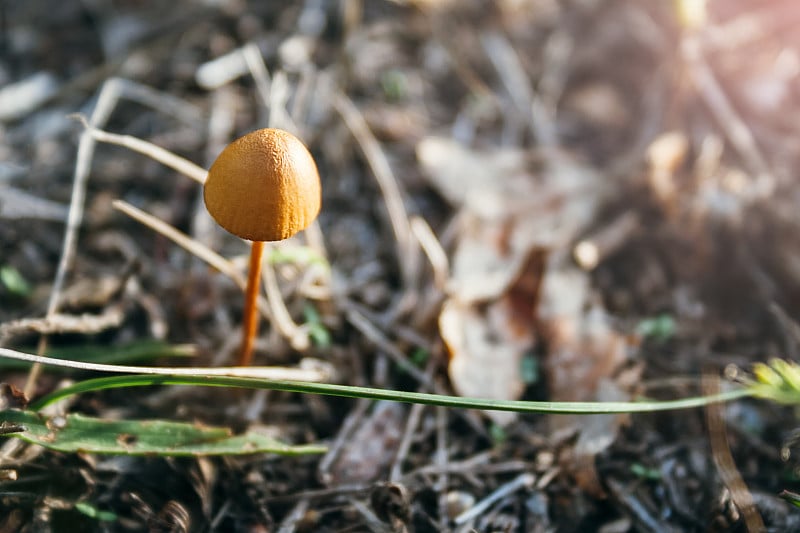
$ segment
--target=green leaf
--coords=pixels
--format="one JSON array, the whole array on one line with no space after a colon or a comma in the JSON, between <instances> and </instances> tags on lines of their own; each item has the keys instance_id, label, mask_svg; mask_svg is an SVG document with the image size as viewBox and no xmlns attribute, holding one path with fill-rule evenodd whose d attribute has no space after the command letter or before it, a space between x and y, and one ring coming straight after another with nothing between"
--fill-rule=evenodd
<instances>
[{"instance_id":1,"label":"green leaf","mask_svg":"<svg viewBox=\"0 0 800 533\"><path fill-rule=\"evenodd\" d=\"M503 443L507 440L508 436L506 430L501 426L497 424L492 424L489 429L490 435L495 445L499 445Z\"/></svg>"},{"instance_id":2,"label":"green leaf","mask_svg":"<svg viewBox=\"0 0 800 533\"><path fill-rule=\"evenodd\" d=\"M380 78L380 83L385 96L389 100L395 102L405 99L408 93L408 86L409 84L407 76L400 69L392 69L382 74Z\"/></svg>"},{"instance_id":3,"label":"green leaf","mask_svg":"<svg viewBox=\"0 0 800 533\"><path fill-rule=\"evenodd\" d=\"M304 315L310 338L311 338L315 345L321 348L328 348L331 344L331 338L330 333L323 323L319 313L313 305L307 304L304 308Z\"/></svg>"},{"instance_id":4,"label":"green leaf","mask_svg":"<svg viewBox=\"0 0 800 533\"><path fill-rule=\"evenodd\" d=\"M235 435L227 428L161 420L121 421L87 417L79 414L46 416L29 411L7 410L0 412L0 423L17 424L25 427L24 431L10 435L55 451L123 455L195 456L271 453L286 455L322 453L327 450L323 446L311 445L292 446L255 432Z\"/></svg>"},{"instance_id":5,"label":"green leaf","mask_svg":"<svg viewBox=\"0 0 800 533\"><path fill-rule=\"evenodd\" d=\"M649 468L639 463L632 463L630 467L631 472L640 478L644 479L653 480L660 480L662 477L661 472L658 470L653 468Z\"/></svg>"},{"instance_id":6,"label":"green leaf","mask_svg":"<svg viewBox=\"0 0 800 533\"><path fill-rule=\"evenodd\" d=\"M117 520L117 516L114 512L99 510L93 505L87 502L76 502L74 505L74 509L89 517L101 521L111 522Z\"/></svg>"},{"instance_id":7,"label":"green leaf","mask_svg":"<svg viewBox=\"0 0 800 533\"><path fill-rule=\"evenodd\" d=\"M290 392L319 394L343 397L395 401L457 408L557 414L600 414L649 412L695 408L718 402L725 402L755 395L759 392L750 387L734 389L714 395L685 398L663 401L621 402L554 402L499 400L495 399L463 397L323 383L236 377L199 375L195 376L145 375L138 374L97 378L78 382L73 385L56 390L32 402L29 407L34 411L41 409L62 399L76 394L118 388L160 385L193 385L274 390Z\"/></svg>"},{"instance_id":8,"label":"green leaf","mask_svg":"<svg viewBox=\"0 0 800 533\"><path fill-rule=\"evenodd\" d=\"M2 266L0 269L0 282L2 282L10 292L16 296L24 298L30 295L33 290L28 282L16 268L9 266Z\"/></svg>"},{"instance_id":9,"label":"green leaf","mask_svg":"<svg viewBox=\"0 0 800 533\"><path fill-rule=\"evenodd\" d=\"M318 253L313 248L306 246L286 248L279 248L273 247L268 255L268 261L272 264L288 263L293 264L317 264L329 269L330 267L326 259Z\"/></svg>"},{"instance_id":10,"label":"green leaf","mask_svg":"<svg viewBox=\"0 0 800 533\"><path fill-rule=\"evenodd\" d=\"M784 490L778 495L788 502L794 506L800 508L800 494L795 493L787 490Z\"/></svg>"},{"instance_id":11,"label":"green leaf","mask_svg":"<svg viewBox=\"0 0 800 533\"><path fill-rule=\"evenodd\" d=\"M636 331L640 336L662 342L670 339L675 335L677 327L674 318L666 313L661 315L643 320L636 326Z\"/></svg>"},{"instance_id":12,"label":"green leaf","mask_svg":"<svg viewBox=\"0 0 800 533\"><path fill-rule=\"evenodd\" d=\"M522 357L520 364L520 376L523 382L527 385L531 385L537 383L539 380L540 373L538 360L533 354L529 353Z\"/></svg>"},{"instance_id":13,"label":"green leaf","mask_svg":"<svg viewBox=\"0 0 800 533\"><path fill-rule=\"evenodd\" d=\"M427 362L430 358L430 352L422 348L415 348L412 352L409 358L414 365L421 368L425 366Z\"/></svg>"}]
</instances>

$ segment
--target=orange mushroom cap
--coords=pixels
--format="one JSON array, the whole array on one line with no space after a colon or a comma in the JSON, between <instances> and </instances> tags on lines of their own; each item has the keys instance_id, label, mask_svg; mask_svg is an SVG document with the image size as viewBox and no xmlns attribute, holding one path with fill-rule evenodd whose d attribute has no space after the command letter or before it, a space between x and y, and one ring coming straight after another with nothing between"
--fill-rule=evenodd
<instances>
[{"instance_id":1,"label":"orange mushroom cap","mask_svg":"<svg viewBox=\"0 0 800 533\"><path fill-rule=\"evenodd\" d=\"M204 201L211 216L227 231L242 238L254 241L274 241L286 239L309 226L318 215L321 204L321 186L317 167L309 151L297 137L280 129L267 128L254 131L230 143L220 154L210 168L204 187Z\"/></svg>"}]
</instances>

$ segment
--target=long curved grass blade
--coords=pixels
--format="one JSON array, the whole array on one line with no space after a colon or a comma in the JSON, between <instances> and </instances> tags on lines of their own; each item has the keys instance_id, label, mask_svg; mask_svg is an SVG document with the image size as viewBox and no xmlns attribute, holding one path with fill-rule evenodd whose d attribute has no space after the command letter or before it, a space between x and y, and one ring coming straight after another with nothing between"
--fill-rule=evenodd
<instances>
[{"instance_id":1,"label":"long curved grass blade","mask_svg":"<svg viewBox=\"0 0 800 533\"><path fill-rule=\"evenodd\" d=\"M193 385L278 390L283 391L424 404L456 408L559 414L603 414L648 412L695 408L718 402L729 401L753 395L752 391L746 388L735 389L713 396L705 396L666 401L616 402L549 402L509 401L452 396L361 387L334 384L219 376L124 375L93 379L80 382L47 395L30 404L31 409L38 410L63 398L82 393L115 388L160 385Z\"/></svg>"},{"instance_id":2,"label":"long curved grass blade","mask_svg":"<svg viewBox=\"0 0 800 533\"><path fill-rule=\"evenodd\" d=\"M88 417L78 414L46 416L30 411L6 410L0 412L0 424L21 426L24 430L9 435L46 448L63 452L79 452L103 454L126 455L187 456L234 455L271 453L283 455L295 455L323 453L327 450L324 446L310 445L293 446L254 432L234 436L229 428L160 420L111 420Z\"/></svg>"}]
</instances>

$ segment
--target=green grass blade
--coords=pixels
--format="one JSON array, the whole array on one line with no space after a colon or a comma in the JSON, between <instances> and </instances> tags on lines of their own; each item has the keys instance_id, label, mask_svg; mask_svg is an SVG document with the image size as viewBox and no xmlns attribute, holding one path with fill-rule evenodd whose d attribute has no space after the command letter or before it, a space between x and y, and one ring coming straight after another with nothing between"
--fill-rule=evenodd
<instances>
[{"instance_id":1,"label":"green grass blade","mask_svg":"<svg viewBox=\"0 0 800 533\"><path fill-rule=\"evenodd\" d=\"M271 453L285 455L295 455L321 453L327 450L323 446L309 445L292 446L260 434L252 432L234 436L228 428L210 427L190 423L159 420L132 421L91 418L79 414L44 416L31 411L6 410L0 412L0 425L19 425L24 427L24 431L9 435L56 451L122 455L195 456Z\"/></svg>"},{"instance_id":2,"label":"green grass blade","mask_svg":"<svg viewBox=\"0 0 800 533\"><path fill-rule=\"evenodd\" d=\"M509 401L463 397L332 384L216 376L125 375L86 380L59 390L41 398L30 405L32 409L37 410L66 397L82 393L107 389L140 386L163 385L192 385L263 389L337 396L424 404L456 408L559 414L601 414L650 412L701 407L712 403L729 401L753 395L752 390L745 388L736 389L712 396L696 397L666 401L620 402L545 402Z\"/></svg>"},{"instance_id":3,"label":"green grass blade","mask_svg":"<svg viewBox=\"0 0 800 533\"><path fill-rule=\"evenodd\" d=\"M102 522L113 522L118 519L117 514L109 511L100 510L89 502L76 502L74 505L75 510L89 517Z\"/></svg>"}]
</instances>

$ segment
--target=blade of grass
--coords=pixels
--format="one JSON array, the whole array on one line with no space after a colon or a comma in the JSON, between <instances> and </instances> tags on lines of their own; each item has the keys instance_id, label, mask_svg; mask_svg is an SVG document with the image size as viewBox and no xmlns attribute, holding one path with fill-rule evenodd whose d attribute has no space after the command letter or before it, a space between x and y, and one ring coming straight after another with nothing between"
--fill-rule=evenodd
<instances>
[{"instance_id":1,"label":"blade of grass","mask_svg":"<svg viewBox=\"0 0 800 533\"><path fill-rule=\"evenodd\" d=\"M87 345L64 348L48 348L47 357L93 363L122 364L147 361L164 357L172 358L176 357L181 358L194 357L196 350L192 345L176 345L156 340L144 340L113 347L98 345ZM0 358L0 369L13 370L30 368L32 362L5 358ZM57 369L65 369L65 367L53 367Z\"/></svg>"},{"instance_id":2,"label":"blade of grass","mask_svg":"<svg viewBox=\"0 0 800 533\"><path fill-rule=\"evenodd\" d=\"M77 394L115 388L160 385L193 385L261 389L379 400L383 400L441 406L454 408L559 414L601 414L651 412L701 407L713 403L730 401L753 395L749 389L741 388L706 397L696 397L665 401L619 402L552 402L510 401L452 396L322 383L215 376L124 375L92 379L80 382L47 395L30 404L31 409L38 410L64 398Z\"/></svg>"},{"instance_id":3,"label":"blade of grass","mask_svg":"<svg viewBox=\"0 0 800 533\"><path fill-rule=\"evenodd\" d=\"M157 375L174 376L180 375L191 376L226 376L256 378L265 378L275 380L296 380L306 382L330 381L330 373L324 369L267 366L255 367L217 367L211 368L187 367L152 367L108 364L50 358L3 348L0 348L0 358L24 361L46 365L90 371L110 373Z\"/></svg>"},{"instance_id":4,"label":"blade of grass","mask_svg":"<svg viewBox=\"0 0 800 533\"><path fill-rule=\"evenodd\" d=\"M701 396L665 401L611 402L543 402L509 401L390 390L284 379L285 372L295 370L266 367L197 368L158 368L86 363L48 358L7 349L0 347L0 357L36 362L44 364L115 373L132 374L84 381L49 394L32 403L32 409L39 409L63 398L80 393L114 388L156 385L195 385L263 389L423 404L457 408L559 414L600 414L650 412L693 408L758 395L759 389L755 386L747 386L707 397ZM261 375L253 377L259 370Z\"/></svg>"},{"instance_id":5,"label":"blade of grass","mask_svg":"<svg viewBox=\"0 0 800 533\"><path fill-rule=\"evenodd\" d=\"M238 455L260 453L272 453L284 455L298 455L326 452L325 446L309 445L292 446L256 432L233 435L230 429L221 427L210 427L194 424L161 420L111 420L88 417L79 414L46 416L30 411L6 410L0 412L0 421L23 426L25 431L9 435L56 451L124 455L191 456L222 455Z\"/></svg>"}]
</instances>

